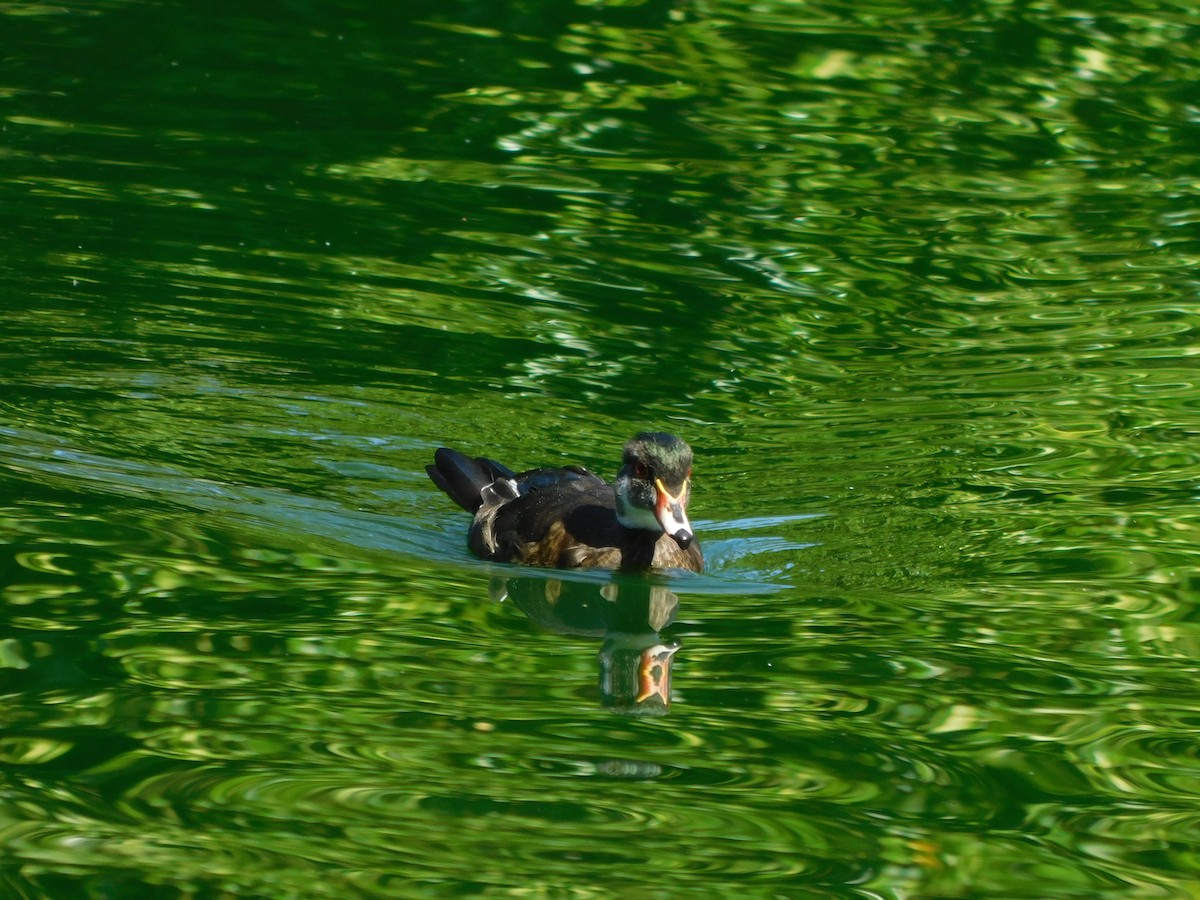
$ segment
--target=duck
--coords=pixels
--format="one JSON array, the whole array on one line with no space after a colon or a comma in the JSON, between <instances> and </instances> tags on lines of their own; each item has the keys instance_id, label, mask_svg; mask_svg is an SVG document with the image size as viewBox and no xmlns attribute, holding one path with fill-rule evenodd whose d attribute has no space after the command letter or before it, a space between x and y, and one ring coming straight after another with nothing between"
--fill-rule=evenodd
<instances>
[{"instance_id":1,"label":"duck","mask_svg":"<svg viewBox=\"0 0 1200 900\"><path fill-rule=\"evenodd\" d=\"M468 533L468 546L476 556L489 561L562 569L586 568L631 571L674 569L703 572L703 555L687 516L693 464L693 449L674 434L642 431L624 445L621 467L613 484L582 467L537 468L517 473L493 459L469 456L447 447L438 448L426 470L433 483L474 517Z\"/></svg>"}]
</instances>

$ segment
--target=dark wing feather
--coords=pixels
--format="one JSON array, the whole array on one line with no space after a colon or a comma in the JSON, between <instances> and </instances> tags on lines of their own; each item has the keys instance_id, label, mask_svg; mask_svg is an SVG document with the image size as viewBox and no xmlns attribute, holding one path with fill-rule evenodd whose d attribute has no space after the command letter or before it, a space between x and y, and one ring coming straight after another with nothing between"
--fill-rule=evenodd
<instances>
[{"instance_id":1,"label":"dark wing feather","mask_svg":"<svg viewBox=\"0 0 1200 900\"><path fill-rule=\"evenodd\" d=\"M575 473L564 474L563 470L535 470L516 476L522 495L496 510L493 532L497 540L495 559L523 562L530 565L561 566L558 558L565 549L576 543L591 543L585 538L609 531L616 524L613 488L594 475ZM568 527L582 516L588 520L581 527Z\"/></svg>"},{"instance_id":2,"label":"dark wing feather","mask_svg":"<svg viewBox=\"0 0 1200 900\"><path fill-rule=\"evenodd\" d=\"M461 507L472 513L476 512L481 504L481 490L499 478L514 478L512 471L496 461L481 457L473 458L447 448L439 448L435 453L433 465L426 466L427 473L433 482Z\"/></svg>"}]
</instances>

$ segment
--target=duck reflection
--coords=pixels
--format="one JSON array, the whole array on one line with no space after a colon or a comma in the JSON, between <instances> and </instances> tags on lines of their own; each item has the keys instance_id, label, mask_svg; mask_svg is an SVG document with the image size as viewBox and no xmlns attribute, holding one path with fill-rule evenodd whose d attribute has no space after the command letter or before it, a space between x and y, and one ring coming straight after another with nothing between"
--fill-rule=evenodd
<instances>
[{"instance_id":1,"label":"duck reflection","mask_svg":"<svg viewBox=\"0 0 1200 900\"><path fill-rule=\"evenodd\" d=\"M663 639L659 632L674 620L680 598L665 586L640 580L616 580L603 584L531 577L499 577L492 580L490 595L494 601L510 601L542 628L557 633L601 638L603 642L599 653L599 690L602 704L620 714L643 716L666 715L671 704L671 668L674 655L682 645L677 641Z\"/></svg>"}]
</instances>

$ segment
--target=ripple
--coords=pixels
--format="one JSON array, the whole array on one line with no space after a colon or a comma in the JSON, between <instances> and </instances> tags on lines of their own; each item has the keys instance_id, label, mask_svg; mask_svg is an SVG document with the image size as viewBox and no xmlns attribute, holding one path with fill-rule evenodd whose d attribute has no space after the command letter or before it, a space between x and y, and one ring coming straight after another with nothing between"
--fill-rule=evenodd
<instances>
[{"instance_id":1,"label":"ripple","mask_svg":"<svg viewBox=\"0 0 1200 900\"><path fill-rule=\"evenodd\" d=\"M1006 17L980 5L726 3L699 17L686 3L448 4L416 22L380 4L278 18L246 4L235 17L115 0L86 10L6 4L5 158L19 163L0 185L15 251L4 257L0 475L4 634L0 640L3 884L14 896L332 896L764 894L827 896L1178 896L1197 880L1197 578L1196 174L1194 14L1180 3L1079 13L1048 0ZM669 716L633 720L601 708L597 658L605 617L566 622L550 577L609 586L611 574L527 574L544 606L535 620L488 588L514 571L477 562L462 545L465 522L423 475L431 448L446 442L515 462L580 462L612 476L622 436L644 425L681 431L697 448L696 512L712 567L705 576L650 579L679 599L653 626L680 643ZM159 37L151 54L113 54L139 33Z\"/></svg>"},{"instance_id":2,"label":"ripple","mask_svg":"<svg viewBox=\"0 0 1200 900\"><path fill-rule=\"evenodd\" d=\"M1200 796L1200 754L1193 739L1194 727L1176 731L1160 725L1151 730L1144 726L1113 730L1103 736L1077 748L1083 764L1096 783L1111 791L1143 797L1156 797L1175 800ZM1200 709L1191 712L1193 720L1200 714Z\"/></svg>"}]
</instances>

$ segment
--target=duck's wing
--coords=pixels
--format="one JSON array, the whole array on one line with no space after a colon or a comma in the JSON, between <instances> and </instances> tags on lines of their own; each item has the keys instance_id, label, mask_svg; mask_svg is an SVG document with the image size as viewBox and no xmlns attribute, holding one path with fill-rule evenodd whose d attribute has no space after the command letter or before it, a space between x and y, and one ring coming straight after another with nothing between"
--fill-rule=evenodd
<instances>
[{"instance_id":1,"label":"duck's wing","mask_svg":"<svg viewBox=\"0 0 1200 900\"><path fill-rule=\"evenodd\" d=\"M582 564L569 561L564 554L576 547L612 547L619 527L615 511L615 496L612 486L585 470L548 470L542 469L520 474L510 481L498 481L490 487L495 499L486 499L476 515L469 537L471 548L479 555L492 560L550 567L574 567Z\"/></svg>"},{"instance_id":2,"label":"duck's wing","mask_svg":"<svg viewBox=\"0 0 1200 900\"><path fill-rule=\"evenodd\" d=\"M525 494L532 491L561 489L565 484L576 490L588 490L609 487L605 481L584 467L576 466L568 466L559 468L542 468L534 469L510 476L516 483L521 494Z\"/></svg>"}]
</instances>

